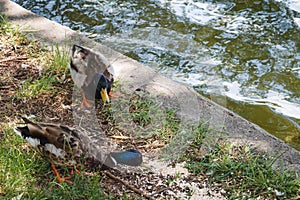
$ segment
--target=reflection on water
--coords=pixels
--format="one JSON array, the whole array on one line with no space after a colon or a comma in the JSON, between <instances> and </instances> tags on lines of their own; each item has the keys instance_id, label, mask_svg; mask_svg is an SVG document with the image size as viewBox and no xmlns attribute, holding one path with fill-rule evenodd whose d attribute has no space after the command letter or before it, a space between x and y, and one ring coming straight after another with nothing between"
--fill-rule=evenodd
<instances>
[{"instance_id":1,"label":"reflection on water","mask_svg":"<svg viewBox=\"0 0 300 200\"><path fill-rule=\"evenodd\" d=\"M34 12L77 30L84 32L90 37L137 60L153 67L173 79L190 85L207 97L219 95L224 98L228 96L227 107L260 126L300 150L300 131L299 127L300 115L300 35L299 30L300 4L294 1L270 0L253 0L201 1L185 0L117 1L94 0L82 1L47 1L43 0L33 1L25 1L17 0L18 3Z\"/></svg>"}]
</instances>

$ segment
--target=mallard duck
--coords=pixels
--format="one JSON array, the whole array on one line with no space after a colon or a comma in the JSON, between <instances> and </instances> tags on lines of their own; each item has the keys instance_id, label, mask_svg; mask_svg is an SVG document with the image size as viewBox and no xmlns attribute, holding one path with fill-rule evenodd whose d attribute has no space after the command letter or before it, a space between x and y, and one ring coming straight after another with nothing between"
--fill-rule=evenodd
<instances>
[{"instance_id":1,"label":"mallard duck","mask_svg":"<svg viewBox=\"0 0 300 200\"><path fill-rule=\"evenodd\" d=\"M131 166L139 166L142 162L142 155L138 150L132 149L120 152L109 152L108 147L111 142L104 139L101 134L95 133L90 133L79 127L72 127L60 124L40 123L35 123L24 117L23 118L25 126L16 126L14 129L16 133L26 139L31 146L35 147L36 150L52 164L52 168L59 182L64 181L68 182L67 178L61 178L56 169L56 166L62 166L77 169L83 166L92 170L95 170L103 168L112 168L119 164L123 164ZM91 134L94 136L90 138Z\"/></svg>"},{"instance_id":2,"label":"mallard duck","mask_svg":"<svg viewBox=\"0 0 300 200\"><path fill-rule=\"evenodd\" d=\"M91 107L90 103L92 103L94 98L99 99L101 98L103 102L109 102L109 97L111 88L114 81L113 74L108 70L112 69L108 61L102 54L94 52L94 51L88 48L77 45L73 45L71 53L70 70L72 78L74 82L77 87L81 88L82 99L81 108L86 107L88 108Z\"/></svg>"}]
</instances>

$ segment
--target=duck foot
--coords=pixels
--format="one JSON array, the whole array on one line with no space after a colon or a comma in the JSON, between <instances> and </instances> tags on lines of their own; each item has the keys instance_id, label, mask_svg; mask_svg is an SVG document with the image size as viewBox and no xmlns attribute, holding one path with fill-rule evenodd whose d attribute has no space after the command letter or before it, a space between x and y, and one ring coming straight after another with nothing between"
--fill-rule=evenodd
<instances>
[{"instance_id":1,"label":"duck foot","mask_svg":"<svg viewBox=\"0 0 300 200\"><path fill-rule=\"evenodd\" d=\"M119 98L121 94L122 96L122 93L120 92L112 92L114 93L110 92L108 95L109 97L114 98Z\"/></svg>"},{"instance_id":2,"label":"duck foot","mask_svg":"<svg viewBox=\"0 0 300 200\"><path fill-rule=\"evenodd\" d=\"M69 177L61 177L58 172L55 166L53 165L51 166L54 173L57 178L57 179L59 183L66 182L70 184L73 184L73 182L69 180L71 178Z\"/></svg>"},{"instance_id":3,"label":"duck foot","mask_svg":"<svg viewBox=\"0 0 300 200\"><path fill-rule=\"evenodd\" d=\"M81 173L80 170L76 169L72 169L70 173L72 176L74 173L79 174Z\"/></svg>"},{"instance_id":4,"label":"duck foot","mask_svg":"<svg viewBox=\"0 0 300 200\"><path fill-rule=\"evenodd\" d=\"M85 95L84 91L82 89L82 101L80 105L80 108L83 109L84 107L89 108L93 105L90 105L95 101L93 100L88 100Z\"/></svg>"},{"instance_id":5,"label":"duck foot","mask_svg":"<svg viewBox=\"0 0 300 200\"><path fill-rule=\"evenodd\" d=\"M71 175L75 174L75 173L79 175L80 173L81 175L81 171L77 169L72 169L70 173ZM87 176L93 176L93 174L89 172L84 172L83 174Z\"/></svg>"}]
</instances>

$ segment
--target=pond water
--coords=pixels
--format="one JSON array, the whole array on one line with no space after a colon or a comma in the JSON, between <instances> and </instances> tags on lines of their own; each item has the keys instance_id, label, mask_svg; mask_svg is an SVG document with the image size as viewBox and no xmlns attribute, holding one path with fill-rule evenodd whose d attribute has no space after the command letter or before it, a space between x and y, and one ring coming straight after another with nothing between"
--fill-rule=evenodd
<instances>
[{"instance_id":1,"label":"pond water","mask_svg":"<svg viewBox=\"0 0 300 200\"><path fill-rule=\"evenodd\" d=\"M19 4L32 11L71 28L83 32L97 41L160 71L160 73L178 81L186 83L205 96L219 103L249 120L257 124L267 131L299 150L300 150L300 17L300 5L297 1L271 0L227 0L223 1L211 0L204 1L182 0L118 1L96 0L65 1L59 0L44 0L30 1L14 0Z\"/></svg>"}]
</instances>

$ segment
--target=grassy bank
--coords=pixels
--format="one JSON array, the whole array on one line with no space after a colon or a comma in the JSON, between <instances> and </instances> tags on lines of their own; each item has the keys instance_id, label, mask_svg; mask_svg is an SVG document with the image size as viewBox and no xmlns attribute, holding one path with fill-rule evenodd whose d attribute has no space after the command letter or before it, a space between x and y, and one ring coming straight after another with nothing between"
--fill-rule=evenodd
<instances>
[{"instance_id":1,"label":"grassy bank","mask_svg":"<svg viewBox=\"0 0 300 200\"><path fill-rule=\"evenodd\" d=\"M73 84L67 66L69 61L68 50L62 50L55 46L51 50L47 50L37 41L30 41L14 27L0 17L0 40L1 50L0 55L1 107L0 116L2 120L0 128L0 197L7 199L20 196L25 199L129 199L134 199L120 188L120 194L111 193L106 184L110 183L102 172L95 173L91 176L85 176L84 173L73 175L73 185L64 183L58 184L51 170L50 164L25 143L22 139L13 132L13 127L22 114L32 114L41 119L49 119L59 122L72 123L67 120L72 118L72 112L61 107L72 104L72 90ZM257 152L248 145L237 145L220 140L203 152L201 148L205 140L206 135L214 131L208 130L203 124L191 132L194 136L189 146L177 162L185 161L187 169L197 178L208 182L209 186L220 192L229 199L298 199L300 194L300 179L294 172L272 167L275 158ZM155 121L155 113L159 113L160 105L142 96L137 95L129 99L130 109L130 117L135 124L145 129ZM155 134L135 139L140 143L147 144L151 141L158 141L157 144L168 144L178 132L180 122L174 110L165 110L164 116L167 116L157 130L152 130ZM119 130L114 118L106 111L102 110L102 118L106 118L108 124L112 124L107 129L113 129L126 134L124 130ZM169 184L177 178L175 176L163 181ZM60 169L61 175L68 175L68 169ZM145 147L145 152L150 150Z\"/></svg>"},{"instance_id":2,"label":"grassy bank","mask_svg":"<svg viewBox=\"0 0 300 200\"><path fill-rule=\"evenodd\" d=\"M0 40L1 50L0 54L1 92L1 105L0 144L0 198L9 199L16 197L23 199L92 199L104 198L114 199L113 195L105 194L100 188L101 178L98 173L93 176L74 175L74 184L70 185L65 183L58 184L49 163L44 159L35 151L20 137L14 133L13 128L19 116L23 114L28 114L36 112L41 104L36 99L48 100L51 104L54 101L47 98L53 98L53 95L59 95L65 88L61 88L60 84L67 80L68 75L67 66L69 60L68 55L60 51L57 47L53 47L53 51L46 50L43 46L38 43L26 39L25 35L20 33L18 29L5 21L4 17L0 17ZM64 175L69 175L69 170L62 169L60 172ZM30 106L30 102L36 103ZM9 112L12 110L16 112ZM68 85L67 88L72 86Z\"/></svg>"}]
</instances>

